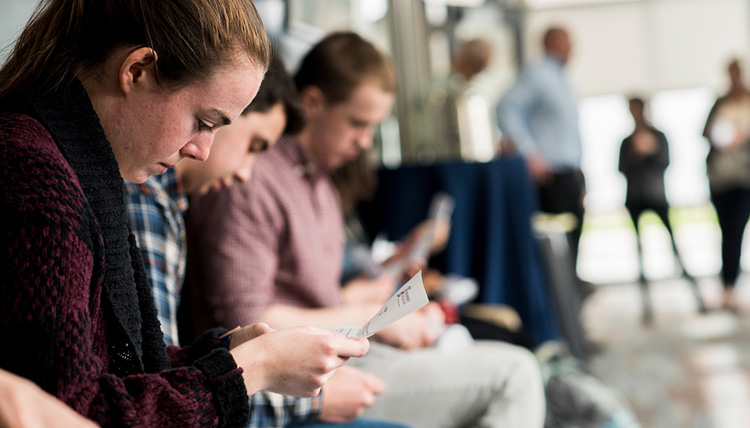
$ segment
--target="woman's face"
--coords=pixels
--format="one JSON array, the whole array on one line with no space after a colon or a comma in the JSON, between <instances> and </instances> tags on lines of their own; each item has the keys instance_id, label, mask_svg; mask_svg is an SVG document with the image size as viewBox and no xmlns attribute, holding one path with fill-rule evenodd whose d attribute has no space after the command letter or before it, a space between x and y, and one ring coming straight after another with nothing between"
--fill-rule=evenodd
<instances>
[{"instance_id":1,"label":"woman's face","mask_svg":"<svg viewBox=\"0 0 750 428\"><path fill-rule=\"evenodd\" d=\"M263 69L247 61L242 61L215 70L211 76L176 91L169 91L157 85L147 67L141 78L137 70L132 76L133 83L138 79L140 85L133 84L114 101L114 114L106 116L109 120L102 119L102 123L118 163L122 177L132 182L143 182L151 175L163 173L186 158L204 160L208 158L209 151L217 130L235 120L254 97L263 78Z\"/></svg>"},{"instance_id":2,"label":"woman's face","mask_svg":"<svg viewBox=\"0 0 750 428\"><path fill-rule=\"evenodd\" d=\"M205 162L199 162L189 159L178 165L177 169L185 191L189 194L204 194L210 191L228 187L236 180L247 181L250 177L252 165L257 155L266 148L274 144L281 136L286 124L286 115L283 104L279 102L266 112L251 112L238 118L229 126L223 128L217 132L210 156Z\"/></svg>"}]
</instances>

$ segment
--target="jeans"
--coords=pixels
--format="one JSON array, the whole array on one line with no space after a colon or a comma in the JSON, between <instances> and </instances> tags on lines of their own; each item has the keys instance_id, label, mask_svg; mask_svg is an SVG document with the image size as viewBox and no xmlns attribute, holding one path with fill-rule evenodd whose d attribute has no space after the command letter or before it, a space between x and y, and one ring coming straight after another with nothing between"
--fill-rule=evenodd
<instances>
[{"instance_id":1,"label":"jeans","mask_svg":"<svg viewBox=\"0 0 750 428\"><path fill-rule=\"evenodd\" d=\"M407 426L396 423L371 419L361 418L349 423L322 423L296 424L290 426L289 428L407 428Z\"/></svg>"}]
</instances>

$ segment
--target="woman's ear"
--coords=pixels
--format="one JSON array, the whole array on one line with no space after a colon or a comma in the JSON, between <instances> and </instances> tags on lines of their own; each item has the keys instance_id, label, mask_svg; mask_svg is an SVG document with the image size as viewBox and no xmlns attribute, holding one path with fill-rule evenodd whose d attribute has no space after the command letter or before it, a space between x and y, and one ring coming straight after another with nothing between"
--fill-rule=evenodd
<instances>
[{"instance_id":1,"label":"woman's ear","mask_svg":"<svg viewBox=\"0 0 750 428\"><path fill-rule=\"evenodd\" d=\"M325 105L326 99L322 91L316 86L307 86L301 90L299 96L300 102L304 107L308 115L311 116L322 110Z\"/></svg>"},{"instance_id":2,"label":"woman's ear","mask_svg":"<svg viewBox=\"0 0 750 428\"><path fill-rule=\"evenodd\" d=\"M141 87L149 87L156 84L155 67L158 58L157 54L152 48L146 47L141 47L128 54L123 60L120 66L118 74L118 81L120 90L125 94L129 93Z\"/></svg>"}]
</instances>

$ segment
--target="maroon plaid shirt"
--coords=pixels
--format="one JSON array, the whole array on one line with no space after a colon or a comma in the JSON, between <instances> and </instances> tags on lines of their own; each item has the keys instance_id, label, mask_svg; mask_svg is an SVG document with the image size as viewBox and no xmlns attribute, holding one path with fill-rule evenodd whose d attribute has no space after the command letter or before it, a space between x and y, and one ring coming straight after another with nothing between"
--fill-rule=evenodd
<instances>
[{"instance_id":1,"label":"maroon plaid shirt","mask_svg":"<svg viewBox=\"0 0 750 428\"><path fill-rule=\"evenodd\" d=\"M293 137L284 137L271 149L256 160L251 181L192 200L187 219L189 249L188 282L195 284L212 284L211 289L193 290L194 318L198 332L211 325L234 326L255 322L271 304L280 304L311 308L340 306L340 279L345 241L342 213L338 195L327 173L319 169Z\"/></svg>"}]
</instances>

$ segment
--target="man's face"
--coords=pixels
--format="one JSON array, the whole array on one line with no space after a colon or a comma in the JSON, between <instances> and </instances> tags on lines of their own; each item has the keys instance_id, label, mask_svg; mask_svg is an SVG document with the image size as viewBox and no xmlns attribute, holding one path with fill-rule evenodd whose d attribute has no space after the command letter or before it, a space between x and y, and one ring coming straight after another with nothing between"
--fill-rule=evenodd
<instances>
[{"instance_id":1,"label":"man's face","mask_svg":"<svg viewBox=\"0 0 750 428\"><path fill-rule=\"evenodd\" d=\"M322 167L328 170L333 170L347 162L354 160L361 152L371 148L374 128L388 115L394 102L394 95L381 89L373 84L363 84L354 90L348 100L334 104L325 103L320 109L310 113L311 150Z\"/></svg>"},{"instance_id":2,"label":"man's face","mask_svg":"<svg viewBox=\"0 0 750 428\"><path fill-rule=\"evenodd\" d=\"M566 32L562 34L560 43L561 45L560 49L565 63L570 59L572 50L572 44L569 36Z\"/></svg>"},{"instance_id":3,"label":"man's face","mask_svg":"<svg viewBox=\"0 0 750 428\"><path fill-rule=\"evenodd\" d=\"M546 46L547 52L555 56L564 64L570 59L572 50L572 44L569 36L566 31L559 30L555 32L549 41L549 44Z\"/></svg>"},{"instance_id":4,"label":"man's face","mask_svg":"<svg viewBox=\"0 0 750 428\"><path fill-rule=\"evenodd\" d=\"M216 133L215 140L209 158L204 162L200 162L189 159L177 166L182 184L186 192L191 195L200 194L230 186L236 181L248 181L251 175L252 165L258 154L275 143L281 136L286 124L286 115L283 104L279 102L266 112L251 112L240 116L232 124L221 129Z\"/></svg>"}]
</instances>

